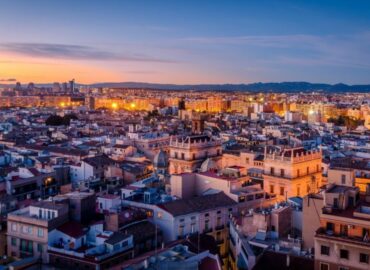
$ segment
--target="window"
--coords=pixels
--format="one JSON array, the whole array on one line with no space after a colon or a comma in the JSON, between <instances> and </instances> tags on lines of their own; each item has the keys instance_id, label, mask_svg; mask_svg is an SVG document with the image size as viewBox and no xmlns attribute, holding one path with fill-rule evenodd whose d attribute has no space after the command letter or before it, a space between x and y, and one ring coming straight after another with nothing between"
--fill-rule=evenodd
<instances>
[{"instance_id":1,"label":"window","mask_svg":"<svg viewBox=\"0 0 370 270\"><path fill-rule=\"evenodd\" d=\"M16 246L17 244L17 239L15 238L11 238L11 244L12 246Z\"/></svg>"},{"instance_id":2,"label":"window","mask_svg":"<svg viewBox=\"0 0 370 270\"><path fill-rule=\"evenodd\" d=\"M43 245L39 243L37 245L37 251L40 253L44 252L43 251Z\"/></svg>"},{"instance_id":3,"label":"window","mask_svg":"<svg viewBox=\"0 0 370 270\"><path fill-rule=\"evenodd\" d=\"M270 193L274 193L274 185L270 185Z\"/></svg>"},{"instance_id":4,"label":"window","mask_svg":"<svg viewBox=\"0 0 370 270\"><path fill-rule=\"evenodd\" d=\"M209 220L206 220L205 223L205 230L208 230L209 228Z\"/></svg>"},{"instance_id":5,"label":"window","mask_svg":"<svg viewBox=\"0 0 370 270\"><path fill-rule=\"evenodd\" d=\"M181 159L185 160L183 159L185 159L185 154L183 153L181 153Z\"/></svg>"},{"instance_id":6,"label":"window","mask_svg":"<svg viewBox=\"0 0 370 270\"><path fill-rule=\"evenodd\" d=\"M298 185L297 190L297 195L299 198L300 194L300 187Z\"/></svg>"},{"instance_id":7,"label":"window","mask_svg":"<svg viewBox=\"0 0 370 270\"><path fill-rule=\"evenodd\" d=\"M221 226L222 225L222 221L221 217L217 217L217 226Z\"/></svg>"},{"instance_id":8,"label":"window","mask_svg":"<svg viewBox=\"0 0 370 270\"><path fill-rule=\"evenodd\" d=\"M285 195L284 192L284 187L280 187L280 196L284 196Z\"/></svg>"},{"instance_id":9,"label":"window","mask_svg":"<svg viewBox=\"0 0 370 270\"><path fill-rule=\"evenodd\" d=\"M284 177L285 175L285 170L284 169L280 169L280 173L281 177Z\"/></svg>"},{"instance_id":10,"label":"window","mask_svg":"<svg viewBox=\"0 0 370 270\"><path fill-rule=\"evenodd\" d=\"M329 265L325 263L320 263L320 270L329 270Z\"/></svg>"},{"instance_id":11,"label":"window","mask_svg":"<svg viewBox=\"0 0 370 270\"><path fill-rule=\"evenodd\" d=\"M349 270L349 268L347 267L339 267L339 270Z\"/></svg>"},{"instance_id":12,"label":"window","mask_svg":"<svg viewBox=\"0 0 370 270\"><path fill-rule=\"evenodd\" d=\"M297 177L300 177L300 171L301 170L297 169Z\"/></svg>"},{"instance_id":13,"label":"window","mask_svg":"<svg viewBox=\"0 0 370 270\"><path fill-rule=\"evenodd\" d=\"M184 227L182 224L180 227L179 225L178 234L179 236L183 236L184 234Z\"/></svg>"},{"instance_id":14,"label":"window","mask_svg":"<svg viewBox=\"0 0 370 270\"><path fill-rule=\"evenodd\" d=\"M334 223L328 222L327 222L326 226L326 230L329 231L334 231Z\"/></svg>"},{"instance_id":15,"label":"window","mask_svg":"<svg viewBox=\"0 0 370 270\"><path fill-rule=\"evenodd\" d=\"M22 228L22 232L23 234L27 234L28 232L28 226L23 225Z\"/></svg>"},{"instance_id":16,"label":"window","mask_svg":"<svg viewBox=\"0 0 370 270\"><path fill-rule=\"evenodd\" d=\"M341 177L341 181L342 185L345 185L346 183L346 175L342 174Z\"/></svg>"},{"instance_id":17,"label":"window","mask_svg":"<svg viewBox=\"0 0 370 270\"><path fill-rule=\"evenodd\" d=\"M369 264L369 254L361 253L360 252L359 259L360 263L364 263Z\"/></svg>"},{"instance_id":18,"label":"window","mask_svg":"<svg viewBox=\"0 0 370 270\"><path fill-rule=\"evenodd\" d=\"M307 170L307 175L308 175L310 170L308 166L306 170Z\"/></svg>"},{"instance_id":19,"label":"window","mask_svg":"<svg viewBox=\"0 0 370 270\"><path fill-rule=\"evenodd\" d=\"M128 246L128 241L123 241L122 243L122 247L124 247Z\"/></svg>"},{"instance_id":20,"label":"window","mask_svg":"<svg viewBox=\"0 0 370 270\"><path fill-rule=\"evenodd\" d=\"M322 245L321 246L321 255L325 255L329 256L330 254L330 247Z\"/></svg>"},{"instance_id":21,"label":"window","mask_svg":"<svg viewBox=\"0 0 370 270\"><path fill-rule=\"evenodd\" d=\"M343 259L347 259L348 261L349 257L349 251L344 249L341 249L340 252L340 258Z\"/></svg>"},{"instance_id":22,"label":"window","mask_svg":"<svg viewBox=\"0 0 370 270\"><path fill-rule=\"evenodd\" d=\"M271 167L270 170L270 174L273 175L274 175L275 170L274 167Z\"/></svg>"},{"instance_id":23,"label":"window","mask_svg":"<svg viewBox=\"0 0 370 270\"><path fill-rule=\"evenodd\" d=\"M16 223L12 223L11 230L14 232L18 231L17 230L17 224Z\"/></svg>"},{"instance_id":24,"label":"window","mask_svg":"<svg viewBox=\"0 0 370 270\"><path fill-rule=\"evenodd\" d=\"M195 160L196 157L194 153L192 156L193 161L194 160Z\"/></svg>"},{"instance_id":25,"label":"window","mask_svg":"<svg viewBox=\"0 0 370 270\"><path fill-rule=\"evenodd\" d=\"M38 233L37 231L38 237L43 237L44 236L44 232L42 228L38 228Z\"/></svg>"}]
</instances>

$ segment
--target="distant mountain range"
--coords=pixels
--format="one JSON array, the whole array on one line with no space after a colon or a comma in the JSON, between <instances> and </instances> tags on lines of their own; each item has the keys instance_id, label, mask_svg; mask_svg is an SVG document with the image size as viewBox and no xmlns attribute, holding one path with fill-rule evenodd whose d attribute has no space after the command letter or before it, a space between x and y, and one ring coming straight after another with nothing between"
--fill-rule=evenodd
<instances>
[{"instance_id":1,"label":"distant mountain range","mask_svg":"<svg viewBox=\"0 0 370 270\"><path fill-rule=\"evenodd\" d=\"M153 89L176 90L195 90L204 91L208 90L231 91L242 91L263 92L267 91L278 92L323 91L328 92L366 92L370 91L370 85L357 85L335 84L334 85L317 83L301 82L292 82L270 83L265 83L235 84L191 84L187 85L169 84L141 83L143 82L123 82L119 83L101 83L93 84L90 86L99 87L126 88L146 88Z\"/></svg>"},{"instance_id":2,"label":"distant mountain range","mask_svg":"<svg viewBox=\"0 0 370 270\"><path fill-rule=\"evenodd\" d=\"M88 86L97 87L122 88L141 88L152 89L175 90L190 90L205 91L209 90L222 91L240 91L263 92L288 92L292 93L297 92L319 91L328 92L370 92L370 85L359 85L335 84L312 83L306 82L291 82L269 83L260 83L262 82L246 84L186 84L182 85L178 84L163 84L155 83L133 82L106 82L104 83L99 83L91 84ZM45 87L52 86L52 84L36 84L39 86L43 86ZM77 84L78 86L82 86L84 84Z\"/></svg>"}]
</instances>

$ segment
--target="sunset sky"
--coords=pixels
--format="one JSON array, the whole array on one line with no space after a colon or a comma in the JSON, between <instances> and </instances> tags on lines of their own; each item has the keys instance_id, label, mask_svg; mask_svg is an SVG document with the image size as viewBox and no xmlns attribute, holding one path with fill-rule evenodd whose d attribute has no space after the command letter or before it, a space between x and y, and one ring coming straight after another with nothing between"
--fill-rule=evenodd
<instances>
[{"instance_id":1,"label":"sunset sky","mask_svg":"<svg viewBox=\"0 0 370 270\"><path fill-rule=\"evenodd\" d=\"M1 0L0 5L0 84L14 81L42 83L68 80L74 78L81 83L134 81L164 83L237 83L281 81L308 81L312 82L362 84L370 83L370 1L217 1L95 1Z\"/></svg>"}]
</instances>

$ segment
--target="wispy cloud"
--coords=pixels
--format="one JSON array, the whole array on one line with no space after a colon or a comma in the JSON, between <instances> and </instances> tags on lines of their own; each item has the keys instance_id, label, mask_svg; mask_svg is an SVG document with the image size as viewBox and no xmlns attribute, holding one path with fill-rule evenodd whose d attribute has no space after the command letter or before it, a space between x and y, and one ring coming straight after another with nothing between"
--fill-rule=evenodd
<instances>
[{"instance_id":1,"label":"wispy cloud","mask_svg":"<svg viewBox=\"0 0 370 270\"><path fill-rule=\"evenodd\" d=\"M0 79L0 82L14 82L18 81L14 78L8 78L4 79Z\"/></svg>"},{"instance_id":2,"label":"wispy cloud","mask_svg":"<svg viewBox=\"0 0 370 270\"><path fill-rule=\"evenodd\" d=\"M249 36L234 36L212 37L191 37L182 39L186 41L207 44L221 44L248 45L252 45L268 47L291 47L293 44L305 42L314 43L312 42L317 42L319 38L317 36L311 35L297 34L299 35L271 35Z\"/></svg>"},{"instance_id":3,"label":"wispy cloud","mask_svg":"<svg viewBox=\"0 0 370 270\"><path fill-rule=\"evenodd\" d=\"M137 53L119 53L103 50L88 46L64 44L35 43L34 43L0 43L0 49L18 54L34 57L66 59L71 60L83 60L114 61L146 62L173 63L177 61L167 59L159 58Z\"/></svg>"},{"instance_id":4,"label":"wispy cloud","mask_svg":"<svg viewBox=\"0 0 370 270\"><path fill-rule=\"evenodd\" d=\"M133 70L131 71L125 71L125 73L134 74L157 74L160 72L154 71L149 71L141 70L143 71L139 70Z\"/></svg>"},{"instance_id":5,"label":"wispy cloud","mask_svg":"<svg viewBox=\"0 0 370 270\"><path fill-rule=\"evenodd\" d=\"M338 35L307 35L303 34L293 35L275 35L253 36L208 37L193 37L181 39L182 41L200 45L204 44L209 47L213 45L235 46L249 48L267 48L265 52L269 55L268 61L276 63L284 64L308 66L309 65L341 66L361 68L370 68L370 35L368 31L364 33L340 36ZM264 55L262 60L266 60Z\"/></svg>"}]
</instances>

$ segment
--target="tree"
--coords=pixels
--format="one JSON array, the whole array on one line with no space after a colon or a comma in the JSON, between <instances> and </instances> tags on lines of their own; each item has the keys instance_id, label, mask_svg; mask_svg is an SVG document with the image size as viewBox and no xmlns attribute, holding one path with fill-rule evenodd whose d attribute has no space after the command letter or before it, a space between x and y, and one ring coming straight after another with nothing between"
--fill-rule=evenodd
<instances>
[{"instance_id":1,"label":"tree","mask_svg":"<svg viewBox=\"0 0 370 270\"><path fill-rule=\"evenodd\" d=\"M63 124L63 117L56 115L50 115L47 119L45 123L46 123L46 125L54 126L58 126Z\"/></svg>"},{"instance_id":2,"label":"tree","mask_svg":"<svg viewBox=\"0 0 370 270\"><path fill-rule=\"evenodd\" d=\"M69 125L71 120L76 120L78 119L76 115L74 114L66 114L66 115L62 117L58 115L50 115L47 119L45 123L46 123L46 125L52 126Z\"/></svg>"}]
</instances>

